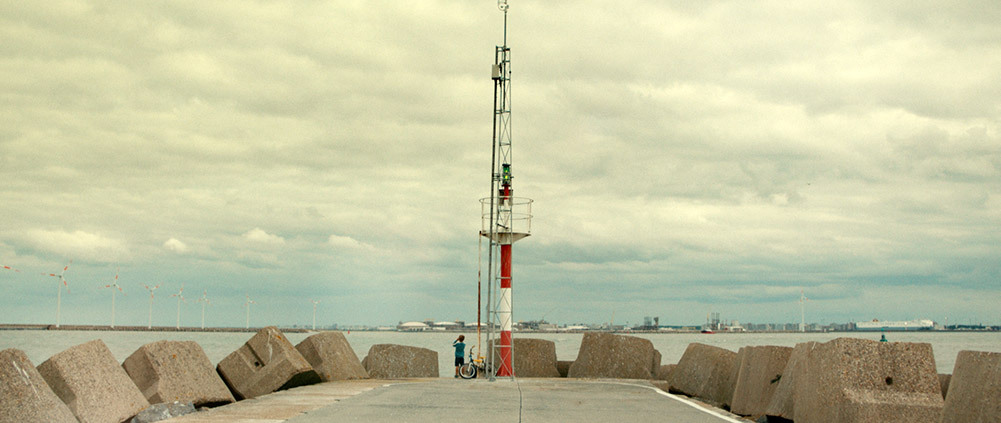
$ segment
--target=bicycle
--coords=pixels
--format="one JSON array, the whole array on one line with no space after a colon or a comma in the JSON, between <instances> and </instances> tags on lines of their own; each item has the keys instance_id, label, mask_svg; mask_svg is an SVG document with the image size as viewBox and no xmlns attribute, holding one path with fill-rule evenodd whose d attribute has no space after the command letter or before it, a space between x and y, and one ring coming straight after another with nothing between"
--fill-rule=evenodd
<instances>
[{"instance_id":1,"label":"bicycle","mask_svg":"<svg viewBox=\"0 0 1001 423\"><path fill-rule=\"evenodd\" d=\"M477 355L476 359L473 358L473 354L475 347L471 346L469 353L469 360L459 368L459 376L464 379L473 379L477 377L478 373L485 371L486 367L483 356Z\"/></svg>"}]
</instances>

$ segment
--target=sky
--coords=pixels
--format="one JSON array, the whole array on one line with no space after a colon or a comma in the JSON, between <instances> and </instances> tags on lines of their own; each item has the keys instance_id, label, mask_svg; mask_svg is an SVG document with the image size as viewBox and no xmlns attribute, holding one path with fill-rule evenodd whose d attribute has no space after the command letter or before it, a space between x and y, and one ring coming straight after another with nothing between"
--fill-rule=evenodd
<instances>
[{"instance_id":1,"label":"sky","mask_svg":"<svg viewBox=\"0 0 1001 423\"><path fill-rule=\"evenodd\" d=\"M115 321L120 325L176 324L199 326L204 292L206 326L245 326L249 306L249 325L310 325L315 299L317 325L382 325L414 320L475 321L478 270L487 257L479 239L481 197L489 196L494 48L503 43L503 16L494 1L342 1L332 2L116 2L90 1L2 2L0 14L0 263L21 271L0 269L0 323L55 323L58 279L43 275L70 265L61 299L62 324L108 324L111 316L111 290L103 288L119 274ZM742 323L799 322L802 291L806 322L931 319L941 323L1001 323L1001 77L1001 10L991 1L704 2L510 1L507 42L512 52L512 164L516 194L533 199L532 236L514 245L514 320L632 324L654 315L664 324L701 324L709 311ZM158 286L152 301L144 285Z\"/></svg>"}]
</instances>

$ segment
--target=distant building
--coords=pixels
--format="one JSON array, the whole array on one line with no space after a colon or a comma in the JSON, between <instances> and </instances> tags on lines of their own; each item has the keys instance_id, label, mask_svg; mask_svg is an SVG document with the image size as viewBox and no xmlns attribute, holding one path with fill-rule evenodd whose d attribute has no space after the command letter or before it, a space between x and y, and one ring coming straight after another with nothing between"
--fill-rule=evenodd
<instances>
[{"instance_id":1,"label":"distant building","mask_svg":"<svg viewBox=\"0 0 1001 423\"><path fill-rule=\"evenodd\" d=\"M859 322L854 325L857 331L903 331L932 330L935 328L935 324L932 320L924 319L905 321L880 321L876 319L868 322Z\"/></svg>"},{"instance_id":2,"label":"distant building","mask_svg":"<svg viewBox=\"0 0 1001 423\"><path fill-rule=\"evenodd\" d=\"M432 328L435 330L454 330L461 329L462 325L457 322L451 322L443 321L441 322L434 322Z\"/></svg>"},{"instance_id":3,"label":"distant building","mask_svg":"<svg viewBox=\"0 0 1001 423\"><path fill-rule=\"evenodd\" d=\"M426 323L413 321L415 322L411 322L401 323L397 326L397 330L402 331L426 331L432 329Z\"/></svg>"}]
</instances>

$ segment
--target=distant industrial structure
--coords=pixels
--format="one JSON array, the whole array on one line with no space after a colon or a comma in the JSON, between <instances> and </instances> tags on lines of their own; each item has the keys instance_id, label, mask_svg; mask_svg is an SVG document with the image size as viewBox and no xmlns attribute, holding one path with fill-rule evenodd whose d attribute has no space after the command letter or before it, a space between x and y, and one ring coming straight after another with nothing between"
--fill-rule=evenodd
<instances>
[{"instance_id":1,"label":"distant industrial structure","mask_svg":"<svg viewBox=\"0 0 1001 423\"><path fill-rule=\"evenodd\" d=\"M705 325L660 325L660 317L644 317L643 323L632 326L607 323L551 323L545 320L522 321L512 324L512 330L522 332L574 332L595 331L651 333L693 333L697 332L710 333L774 332L844 332L867 331L926 331L939 330L962 331L1001 331L1001 326L979 325L954 325L944 326L927 319L919 319L908 321L879 321L836 323L825 324L796 322L780 323L742 323L736 320L724 321L718 313L710 313ZM476 329L476 322L468 324L462 321L443 321L425 320L423 321L400 322L394 327L383 327L379 329L413 332L436 331L467 331ZM488 324L484 322L480 328L485 330ZM492 329L498 328L495 322ZM366 330L359 327L354 330Z\"/></svg>"}]
</instances>

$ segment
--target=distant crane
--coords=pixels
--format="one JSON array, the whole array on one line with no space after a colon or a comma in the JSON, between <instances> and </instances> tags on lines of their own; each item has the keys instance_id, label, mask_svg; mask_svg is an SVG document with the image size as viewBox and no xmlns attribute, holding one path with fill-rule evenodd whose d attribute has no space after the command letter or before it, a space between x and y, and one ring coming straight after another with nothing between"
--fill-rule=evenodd
<instances>
[{"instance_id":1,"label":"distant crane","mask_svg":"<svg viewBox=\"0 0 1001 423\"><path fill-rule=\"evenodd\" d=\"M181 302L186 302L183 296L184 284L176 294L172 294L171 297L177 297L177 304L176 329L179 329L180 313L180 306Z\"/></svg>"},{"instance_id":2,"label":"distant crane","mask_svg":"<svg viewBox=\"0 0 1001 423\"><path fill-rule=\"evenodd\" d=\"M207 296L207 291L203 291L203 296L196 301L202 303L201 326L201 330L205 328L205 306L211 303Z\"/></svg>"},{"instance_id":3,"label":"distant crane","mask_svg":"<svg viewBox=\"0 0 1001 423\"><path fill-rule=\"evenodd\" d=\"M59 328L60 326L61 302L61 297L62 287L66 286L67 293L69 293L68 283L64 276L69 267L72 263L71 259L68 264L63 268L61 273L57 275L53 273L42 273L42 275L59 278L59 282L62 284L57 285L58 290L57 295L57 304L56 323L56 327Z\"/></svg>"},{"instance_id":4,"label":"distant crane","mask_svg":"<svg viewBox=\"0 0 1001 423\"><path fill-rule=\"evenodd\" d=\"M249 329L249 315L250 305L252 304L256 304L256 302L250 299L249 294L246 294L246 300L245 304L246 312L246 329Z\"/></svg>"},{"instance_id":5,"label":"distant crane","mask_svg":"<svg viewBox=\"0 0 1001 423\"><path fill-rule=\"evenodd\" d=\"M313 313L312 330L316 331L316 316L317 306L320 301L312 299L310 300L313 305Z\"/></svg>"},{"instance_id":6,"label":"distant crane","mask_svg":"<svg viewBox=\"0 0 1001 423\"><path fill-rule=\"evenodd\" d=\"M110 328L115 328L115 298L116 294L115 289L124 294L125 296L124 292L118 283L120 269L116 270L116 274L114 278L112 283L104 286L103 288L111 288L112 296L111 321Z\"/></svg>"},{"instance_id":7,"label":"distant crane","mask_svg":"<svg viewBox=\"0 0 1001 423\"><path fill-rule=\"evenodd\" d=\"M801 296L799 300L801 311L801 315L800 332L805 332L805 301L809 300L805 295L804 291L805 290L801 289Z\"/></svg>"},{"instance_id":8,"label":"distant crane","mask_svg":"<svg viewBox=\"0 0 1001 423\"><path fill-rule=\"evenodd\" d=\"M144 284L145 289L149 290L150 295L149 304L149 310L148 329L151 329L152 315L152 310L154 295L154 291L160 287L160 283L152 287Z\"/></svg>"}]
</instances>

